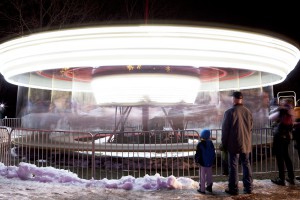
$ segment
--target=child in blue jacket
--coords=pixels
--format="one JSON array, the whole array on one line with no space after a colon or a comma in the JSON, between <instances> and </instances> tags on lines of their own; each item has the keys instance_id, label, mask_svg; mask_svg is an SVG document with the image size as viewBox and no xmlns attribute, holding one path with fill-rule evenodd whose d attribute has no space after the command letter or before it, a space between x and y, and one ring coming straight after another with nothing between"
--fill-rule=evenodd
<instances>
[{"instance_id":1,"label":"child in blue jacket","mask_svg":"<svg viewBox=\"0 0 300 200\"><path fill-rule=\"evenodd\" d=\"M200 134L200 140L201 140L197 145L195 157L195 161L200 165L199 176L199 187L200 187L197 191L201 193L205 194L205 189L210 192L212 192L212 187L213 183L212 176L212 166L214 162L216 154L215 153L215 148L213 143L210 138L211 133L209 129L203 129Z\"/></svg>"}]
</instances>

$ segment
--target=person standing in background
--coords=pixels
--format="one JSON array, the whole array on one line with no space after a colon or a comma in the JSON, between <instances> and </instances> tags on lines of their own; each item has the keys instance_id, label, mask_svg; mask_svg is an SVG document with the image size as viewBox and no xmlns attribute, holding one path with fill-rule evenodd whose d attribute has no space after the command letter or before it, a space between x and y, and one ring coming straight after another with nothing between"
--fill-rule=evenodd
<instances>
[{"instance_id":1,"label":"person standing in background","mask_svg":"<svg viewBox=\"0 0 300 200\"><path fill-rule=\"evenodd\" d=\"M177 140L183 140L184 121L184 117L183 106L179 104L169 110L168 115L168 119L170 120L172 129L176 132L177 132L176 135Z\"/></svg>"},{"instance_id":2,"label":"person standing in background","mask_svg":"<svg viewBox=\"0 0 300 200\"><path fill-rule=\"evenodd\" d=\"M228 152L229 173L228 184L228 188L224 191L231 195L238 195L239 193L238 182L239 180L238 175L238 171L239 161L240 159L243 169L243 179L244 193L251 194L253 189L253 183L252 172L250 162L250 154L252 150L252 140L253 118L252 114L243 104L243 95L240 91L235 91L232 95L232 100L233 106L229 109L225 111L223 120L222 125L222 145Z\"/></svg>"},{"instance_id":3,"label":"person standing in background","mask_svg":"<svg viewBox=\"0 0 300 200\"><path fill-rule=\"evenodd\" d=\"M293 141L294 139L296 143L295 145L295 149L297 149L298 153L299 161L300 159L300 102L299 102L300 100L299 99L296 103L296 106L294 108L294 119L293 136ZM294 178L297 180L300 181L300 176L298 176Z\"/></svg>"}]
</instances>

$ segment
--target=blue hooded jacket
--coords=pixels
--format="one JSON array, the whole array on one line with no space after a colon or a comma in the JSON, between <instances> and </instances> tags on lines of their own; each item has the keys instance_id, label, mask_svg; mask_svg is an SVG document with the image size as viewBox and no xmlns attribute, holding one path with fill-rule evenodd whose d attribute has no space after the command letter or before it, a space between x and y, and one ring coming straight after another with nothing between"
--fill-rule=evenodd
<instances>
[{"instance_id":1,"label":"blue hooded jacket","mask_svg":"<svg viewBox=\"0 0 300 200\"><path fill-rule=\"evenodd\" d=\"M213 143L210 139L210 132L208 129L204 129L203 131L202 129L200 136L201 140L197 145L195 157L195 161L204 167L210 167L213 165L215 158L216 154L215 153L215 149Z\"/></svg>"}]
</instances>

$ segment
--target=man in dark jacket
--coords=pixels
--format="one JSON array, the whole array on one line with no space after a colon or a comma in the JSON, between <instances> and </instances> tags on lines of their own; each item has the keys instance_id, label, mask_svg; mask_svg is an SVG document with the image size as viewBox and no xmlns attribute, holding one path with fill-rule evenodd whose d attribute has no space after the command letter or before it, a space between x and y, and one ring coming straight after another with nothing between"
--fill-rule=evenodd
<instances>
[{"instance_id":1,"label":"man in dark jacket","mask_svg":"<svg viewBox=\"0 0 300 200\"><path fill-rule=\"evenodd\" d=\"M237 195L239 190L238 185L239 178L238 177L238 172L239 158L242 164L243 170L243 179L244 193L248 194L252 193L253 185L252 172L249 159L252 148L252 137L253 119L252 114L243 104L243 96L241 92L237 91L232 94L233 103L233 107L225 111L222 126L222 144L224 148L228 151L229 163L229 172L228 189L225 190L226 193L233 195Z\"/></svg>"}]
</instances>

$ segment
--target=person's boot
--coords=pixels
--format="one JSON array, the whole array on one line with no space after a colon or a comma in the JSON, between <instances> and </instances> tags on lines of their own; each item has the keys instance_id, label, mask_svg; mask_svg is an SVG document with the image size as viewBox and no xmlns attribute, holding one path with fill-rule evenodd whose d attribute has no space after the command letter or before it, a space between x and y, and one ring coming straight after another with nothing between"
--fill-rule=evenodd
<instances>
[{"instance_id":1,"label":"person's boot","mask_svg":"<svg viewBox=\"0 0 300 200\"><path fill-rule=\"evenodd\" d=\"M206 189L207 191L212 193L212 185L214 184L211 184L207 186Z\"/></svg>"},{"instance_id":2,"label":"person's boot","mask_svg":"<svg viewBox=\"0 0 300 200\"><path fill-rule=\"evenodd\" d=\"M202 194L205 194L205 191L201 191L200 187L197 191Z\"/></svg>"},{"instance_id":3,"label":"person's boot","mask_svg":"<svg viewBox=\"0 0 300 200\"><path fill-rule=\"evenodd\" d=\"M228 187L226 190L225 188L225 193L232 195L237 195L240 193L238 191L234 191L229 189Z\"/></svg>"},{"instance_id":4,"label":"person's boot","mask_svg":"<svg viewBox=\"0 0 300 200\"><path fill-rule=\"evenodd\" d=\"M295 182L293 178L286 178L286 181L291 185L295 185Z\"/></svg>"},{"instance_id":5,"label":"person's boot","mask_svg":"<svg viewBox=\"0 0 300 200\"><path fill-rule=\"evenodd\" d=\"M285 181L281 179L278 177L279 178L271 179L272 182L278 185L285 186Z\"/></svg>"}]
</instances>

